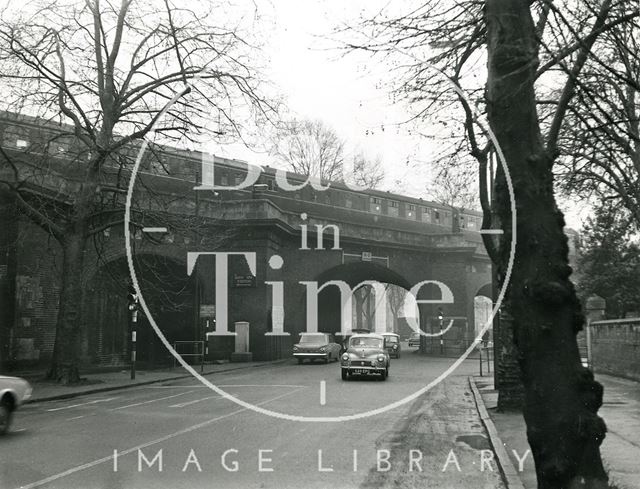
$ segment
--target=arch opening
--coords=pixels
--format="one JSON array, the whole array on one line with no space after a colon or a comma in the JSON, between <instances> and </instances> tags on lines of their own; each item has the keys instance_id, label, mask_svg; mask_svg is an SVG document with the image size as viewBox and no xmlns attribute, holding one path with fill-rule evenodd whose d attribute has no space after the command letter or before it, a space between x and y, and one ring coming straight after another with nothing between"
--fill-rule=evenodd
<instances>
[{"instance_id":1,"label":"arch opening","mask_svg":"<svg viewBox=\"0 0 640 489\"><path fill-rule=\"evenodd\" d=\"M406 335L410 334L402 328L409 328L403 320L405 311L404 303L410 295L408 292L411 286L405 278L391 269L369 262L359 262L339 265L324 272L315 279L321 289L318 295L318 331L336 334L348 330L362 328L377 332L395 332ZM338 287L328 282L343 281L352 291L350 306L344 310L343 297ZM307 304L308 308L313 306Z\"/></svg>"},{"instance_id":2,"label":"arch opening","mask_svg":"<svg viewBox=\"0 0 640 489\"><path fill-rule=\"evenodd\" d=\"M492 292L493 292L491 283L487 283L478 289L473 300L473 313L475 336L479 335L482 329L490 319L491 317L493 307ZM483 342L486 343L493 340L493 328L489 328L483 338Z\"/></svg>"},{"instance_id":3,"label":"arch opening","mask_svg":"<svg viewBox=\"0 0 640 489\"><path fill-rule=\"evenodd\" d=\"M129 364L131 341L131 327L130 314L127 307L127 288L130 280L126 259L121 257L101 266L88 282L86 291L85 314L87 354L91 363L103 366L119 366ZM155 254L140 254L135 257L138 278L146 300L165 336L172 344L176 341L190 341L202 339L195 316L195 279L184 274L185 266L174 259ZM173 358L157 338L144 315L139 313L137 319L137 359L143 367L165 366L173 363Z\"/></svg>"}]
</instances>

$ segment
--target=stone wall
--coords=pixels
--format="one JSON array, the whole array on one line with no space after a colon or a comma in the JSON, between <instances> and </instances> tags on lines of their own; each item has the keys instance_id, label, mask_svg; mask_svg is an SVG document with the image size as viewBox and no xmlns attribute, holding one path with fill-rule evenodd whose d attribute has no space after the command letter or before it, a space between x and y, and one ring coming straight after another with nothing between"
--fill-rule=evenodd
<instances>
[{"instance_id":1,"label":"stone wall","mask_svg":"<svg viewBox=\"0 0 640 489\"><path fill-rule=\"evenodd\" d=\"M592 364L595 372L614 375L640 381L640 318L632 318L630 319L623 319L596 321L590 323L591 333L591 346Z\"/></svg>"}]
</instances>

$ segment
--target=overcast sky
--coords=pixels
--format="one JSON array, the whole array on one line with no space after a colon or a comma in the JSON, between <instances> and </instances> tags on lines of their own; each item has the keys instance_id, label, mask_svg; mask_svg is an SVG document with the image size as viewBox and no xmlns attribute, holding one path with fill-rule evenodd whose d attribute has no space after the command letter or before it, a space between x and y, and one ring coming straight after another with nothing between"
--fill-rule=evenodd
<instances>
[{"instance_id":1,"label":"overcast sky","mask_svg":"<svg viewBox=\"0 0 640 489\"><path fill-rule=\"evenodd\" d=\"M322 120L337 131L352 151L362 151L372 159L380 157L384 164L387 176L384 187L425 198L425 186L430 174L430 167L422 162L427 144L415 137L407 127L397 125L408 117L407 109L391 103L389 95L381 83L385 76L381 68L377 73L376 66L366 54L351 54L344 56L329 38L334 28L348 21L354 22L363 14L375 12L389 2L378 0L351 0L347 2L335 0L258 0L258 4L272 21L264 48L265 53L270 59L267 74L286 98L287 107L298 117ZM237 146L220 149L227 156L240 158L265 164L271 160L268 156L252 153Z\"/></svg>"},{"instance_id":2,"label":"overcast sky","mask_svg":"<svg viewBox=\"0 0 640 489\"><path fill-rule=\"evenodd\" d=\"M419 138L407 126L397 124L407 119L410 112L407 107L391 102L388 92L382 84L387 73L385 66L378 66L366 55L351 54L344 56L336 49L331 49L335 44L330 41L332 31L346 22L353 24L363 15L372 15L388 4L389 0L256 0L259 9L266 14L268 24L264 50L269 59L267 74L285 97L289 108L296 116L322 120L335 129L353 150L364 151L370 158L382 158L386 174L382 189L418 197L429 198L425 190L435 171L429 164L429 143ZM261 164L275 164L268 155L255 153L238 146L219 149L224 155ZM561 202L569 226L578 229L588 214L588 208Z\"/></svg>"}]
</instances>

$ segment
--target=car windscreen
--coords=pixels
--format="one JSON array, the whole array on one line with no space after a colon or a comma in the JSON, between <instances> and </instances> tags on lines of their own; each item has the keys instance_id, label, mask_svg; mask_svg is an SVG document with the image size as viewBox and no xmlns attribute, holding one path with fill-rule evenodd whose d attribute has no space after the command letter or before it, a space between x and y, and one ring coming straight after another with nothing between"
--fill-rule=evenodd
<instances>
[{"instance_id":1,"label":"car windscreen","mask_svg":"<svg viewBox=\"0 0 640 489\"><path fill-rule=\"evenodd\" d=\"M382 340L377 338L352 338L350 341L350 346L354 347L375 348L382 348Z\"/></svg>"},{"instance_id":2,"label":"car windscreen","mask_svg":"<svg viewBox=\"0 0 640 489\"><path fill-rule=\"evenodd\" d=\"M304 334L300 336L300 343L328 343L328 342L325 335L323 334Z\"/></svg>"},{"instance_id":3,"label":"car windscreen","mask_svg":"<svg viewBox=\"0 0 640 489\"><path fill-rule=\"evenodd\" d=\"M398 337L394 336L385 336L386 342L389 343L398 343Z\"/></svg>"}]
</instances>

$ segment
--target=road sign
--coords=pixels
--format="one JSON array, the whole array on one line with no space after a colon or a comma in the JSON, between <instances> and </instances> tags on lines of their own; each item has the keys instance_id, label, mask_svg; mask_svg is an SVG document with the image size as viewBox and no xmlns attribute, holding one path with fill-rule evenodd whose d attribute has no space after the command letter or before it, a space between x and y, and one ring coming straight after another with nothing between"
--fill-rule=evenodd
<instances>
[{"instance_id":1,"label":"road sign","mask_svg":"<svg viewBox=\"0 0 640 489\"><path fill-rule=\"evenodd\" d=\"M362 254L362 261L368 261L368 262L372 261L372 253L363 251Z\"/></svg>"},{"instance_id":2,"label":"road sign","mask_svg":"<svg viewBox=\"0 0 640 489\"><path fill-rule=\"evenodd\" d=\"M250 274L234 274L233 279L233 288L241 288L256 287L256 277Z\"/></svg>"},{"instance_id":3,"label":"road sign","mask_svg":"<svg viewBox=\"0 0 640 489\"><path fill-rule=\"evenodd\" d=\"M216 311L216 305L202 304L200 306L200 316L203 317L215 317Z\"/></svg>"}]
</instances>

